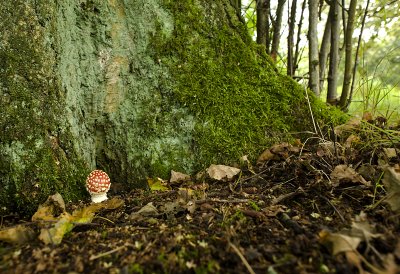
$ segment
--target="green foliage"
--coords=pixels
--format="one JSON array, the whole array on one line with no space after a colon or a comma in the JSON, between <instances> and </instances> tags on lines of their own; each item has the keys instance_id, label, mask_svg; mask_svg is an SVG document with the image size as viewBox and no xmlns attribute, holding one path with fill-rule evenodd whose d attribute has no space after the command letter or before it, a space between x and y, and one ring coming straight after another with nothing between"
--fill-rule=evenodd
<instances>
[{"instance_id":1,"label":"green foliage","mask_svg":"<svg viewBox=\"0 0 400 274\"><path fill-rule=\"evenodd\" d=\"M253 201L249 200L251 201L248 202L252 209L257 210L255 211L260 211L260 207Z\"/></svg>"}]
</instances>

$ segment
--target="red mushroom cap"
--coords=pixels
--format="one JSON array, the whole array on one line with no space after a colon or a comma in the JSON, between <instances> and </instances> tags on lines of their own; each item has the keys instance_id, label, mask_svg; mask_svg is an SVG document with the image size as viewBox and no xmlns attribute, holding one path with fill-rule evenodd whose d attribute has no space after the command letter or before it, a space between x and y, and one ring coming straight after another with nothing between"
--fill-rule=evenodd
<instances>
[{"instance_id":1,"label":"red mushroom cap","mask_svg":"<svg viewBox=\"0 0 400 274\"><path fill-rule=\"evenodd\" d=\"M86 181L86 187L90 194L91 193L105 193L110 189L110 185L111 185L109 176L104 171L100 170L93 170L89 175Z\"/></svg>"}]
</instances>

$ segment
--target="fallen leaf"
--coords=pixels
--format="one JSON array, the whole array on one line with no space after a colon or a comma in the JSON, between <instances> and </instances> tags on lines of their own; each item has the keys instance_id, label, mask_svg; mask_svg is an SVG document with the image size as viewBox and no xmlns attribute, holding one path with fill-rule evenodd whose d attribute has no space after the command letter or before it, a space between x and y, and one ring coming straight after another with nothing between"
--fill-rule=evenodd
<instances>
[{"instance_id":1,"label":"fallen leaf","mask_svg":"<svg viewBox=\"0 0 400 274\"><path fill-rule=\"evenodd\" d=\"M384 270L380 273L385 274L398 274L399 267L397 263L396 264L395 256L392 254L387 254L384 258L383 262L384 266Z\"/></svg>"},{"instance_id":2,"label":"fallen leaf","mask_svg":"<svg viewBox=\"0 0 400 274\"><path fill-rule=\"evenodd\" d=\"M383 151L388 159L394 158L397 157L397 153L395 148L383 148Z\"/></svg>"},{"instance_id":3,"label":"fallen leaf","mask_svg":"<svg viewBox=\"0 0 400 274\"><path fill-rule=\"evenodd\" d=\"M353 220L351 230L350 232L351 236L358 237L364 241L369 242L372 238L376 238L384 236L382 234L374 233L374 226L372 225L368 222L366 214L362 211L360 214L356 216L354 222Z\"/></svg>"},{"instance_id":4,"label":"fallen leaf","mask_svg":"<svg viewBox=\"0 0 400 274\"><path fill-rule=\"evenodd\" d=\"M193 199L195 193L193 189L187 188L179 188L178 191L178 199L177 197L178 202L181 202L185 203L190 200Z\"/></svg>"},{"instance_id":5,"label":"fallen leaf","mask_svg":"<svg viewBox=\"0 0 400 274\"><path fill-rule=\"evenodd\" d=\"M52 195L39 209L40 214L34 214L37 216L33 220L47 220L56 221L56 223L51 227L49 229L47 225L40 230L39 239L46 244L60 244L65 234L69 232L73 229L76 224L81 223L90 223L93 219L95 215L99 210L104 209L115 209L123 205L124 201L118 198L114 198L106 201L102 203L92 204L86 207L81 208L74 211L72 215L65 211L58 216L51 215L51 206L44 206L48 201L53 199ZM56 201L60 202L62 199L61 194Z\"/></svg>"},{"instance_id":6,"label":"fallen leaf","mask_svg":"<svg viewBox=\"0 0 400 274\"><path fill-rule=\"evenodd\" d=\"M400 169L393 167L388 167L385 171L385 172L383 180L382 180L387 192L386 200L385 200L390 206L393 211L399 211L400 209Z\"/></svg>"},{"instance_id":7,"label":"fallen leaf","mask_svg":"<svg viewBox=\"0 0 400 274\"><path fill-rule=\"evenodd\" d=\"M16 226L7 228L0 231L0 241L2 241L15 244L22 244L32 240L35 235L34 231L30 228L24 225L18 225Z\"/></svg>"},{"instance_id":8,"label":"fallen leaf","mask_svg":"<svg viewBox=\"0 0 400 274\"><path fill-rule=\"evenodd\" d=\"M59 193L54 194L48 197L48 198L43 204L39 205L38 209L34 214L32 217L32 221L53 221L57 220L57 216L58 216L66 210L64 201L62 197Z\"/></svg>"},{"instance_id":9,"label":"fallen leaf","mask_svg":"<svg viewBox=\"0 0 400 274\"><path fill-rule=\"evenodd\" d=\"M178 172L171 170L170 184L171 183L179 183L189 181L191 180L191 177L189 175L179 172Z\"/></svg>"},{"instance_id":10,"label":"fallen leaf","mask_svg":"<svg viewBox=\"0 0 400 274\"><path fill-rule=\"evenodd\" d=\"M360 141L360 137L356 135L352 134L346 139L344 146L347 148L350 148L351 147L353 143L359 143Z\"/></svg>"},{"instance_id":11,"label":"fallen leaf","mask_svg":"<svg viewBox=\"0 0 400 274\"><path fill-rule=\"evenodd\" d=\"M166 191L170 190L170 187L169 187L167 182L164 180L160 178L147 178L147 182L149 187L152 191Z\"/></svg>"},{"instance_id":12,"label":"fallen leaf","mask_svg":"<svg viewBox=\"0 0 400 274\"><path fill-rule=\"evenodd\" d=\"M358 246L361 242L361 239L357 237L352 237L344 234L338 233L331 233L325 230L323 230L319 233L320 241L321 243L326 244L331 244L332 246L332 255L336 255L343 252L352 251L356 250Z\"/></svg>"},{"instance_id":13,"label":"fallen leaf","mask_svg":"<svg viewBox=\"0 0 400 274\"><path fill-rule=\"evenodd\" d=\"M149 217L158 215L159 213L157 209L153 204L152 201L144 206L139 210L136 212L131 213L130 218L130 219L135 221L143 219L143 217Z\"/></svg>"},{"instance_id":14,"label":"fallen leaf","mask_svg":"<svg viewBox=\"0 0 400 274\"><path fill-rule=\"evenodd\" d=\"M342 125L336 126L334 129L334 131L337 136L341 136L344 132L350 132L359 127L361 123L361 121L360 119L355 117L355 118L350 119L348 122Z\"/></svg>"},{"instance_id":15,"label":"fallen leaf","mask_svg":"<svg viewBox=\"0 0 400 274\"><path fill-rule=\"evenodd\" d=\"M279 160L279 156L273 153L268 149L267 149L258 157L257 162L257 164L260 164L267 161L272 160Z\"/></svg>"},{"instance_id":16,"label":"fallen leaf","mask_svg":"<svg viewBox=\"0 0 400 274\"><path fill-rule=\"evenodd\" d=\"M345 253L346 259L348 262L348 263L357 267L358 271L359 274L364 274L365 272L365 271L362 266L362 261L359 254L354 251L346 251Z\"/></svg>"},{"instance_id":17,"label":"fallen leaf","mask_svg":"<svg viewBox=\"0 0 400 274\"><path fill-rule=\"evenodd\" d=\"M280 213L282 213L286 211L287 210L286 206L278 204L274 205L271 205L267 207L262 210L264 212L266 216L271 217L275 217Z\"/></svg>"},{"instance_id":18,"label":"fallen leaf","mask_svg":"<svg viewBox=\"0 0 400 274\"><path fill-rule=\"evenodd\" d=\"M343 182L347 182L360 183L370 188L371 184L371 183L366 181L365 179L352 168L347 166L348 165L339 165L334 168L334 169L330 174L333 185L336 186Z\"/></svg>"},{"instance_id":19,"label":"fallen leaf","mask_svg":"<svg viewBox=\"0 0 400 274\"><path fill-rule=\"evenodd\" d=\"M237 168L223 165L216 165L212 164L207 170L207 173L210 178L215 180L222 181L229 181L233 179L241 170Z\"/></svg>"},{"instance_id":20,"label":"fallen leaf","mask_svg":"<svg viewBox=\"0 0 400 274\"><path fill-rule=\"evenodd\" d=\"M69 232L73 229L74 225L71 221L72 221L72 219L71 215L66 212L62 214L60 218L53 227L49 228L42 228L40 233L39 238L43 243L48 244L52 244L56 245L61 243L63 238L65 234Z\"/></svg>"},{"instance_id":21,"label":"fallen leaf","mask_svg":"<svg viewBox=\"0 0 400 274\"><path fill-rule=\"evenodd\" d=\"M152 201L141 208L137 213L143 216L153 216L158 214L158 212L156 208L153 204Z\"/></svg>"}]
</instances>

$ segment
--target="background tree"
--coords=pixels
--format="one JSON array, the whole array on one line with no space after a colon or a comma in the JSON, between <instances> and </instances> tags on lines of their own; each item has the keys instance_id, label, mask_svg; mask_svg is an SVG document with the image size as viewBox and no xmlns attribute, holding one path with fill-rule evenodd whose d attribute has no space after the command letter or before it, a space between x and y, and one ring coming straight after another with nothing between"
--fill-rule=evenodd
<instances>
[{"instance_id":1,"label":"background tree","mask_svg":"<svg viewBox=\"0 0 400 274\"><path fill-rule=\"evenodd\" d=\"M339 49L340 27L339 29L340 23L340 14L341 16L338 0L332 0L330 3L330 12L333 14L329 17L331 20L331 33L330 42L329 65L328 79L327 98L328 103L336 105L337 103L338 70L339 62Z\"/></svg>"},{"instance_id":2,"label":"background tree","mask_svg":"<svg viewBox=\"0 0 400 274\"><path fill-rule=\"evenodd\" d=\"M353 61L354 59L352 54L353 42L353 33L355 21L356 10L357 4L357 0L351 0L350 5L348 11L348 16L344 42L345 46L345 64L343 86L339 104L339 105L343 110L347 106L350 89L351 85L352 73L353 73L352 66L354 65Z\"/></svg>"},{"instance_id":3,"label":"background tree","mask_svg":"<svg viewBox=\"0 0 400 274\"><path fill-rule=\"evenodd\" d=\"M295 67L295 63L294 52L295 51L294 40L295 26L296 20L297 0L292 0L290 11L289 21L288 26L289 26L288 43L288 49L287 56L288 54L287 63L287 74L292 77L294 76Z\"/></svg>"},{"instance_id":4,"label":"background tree","mask_svg":"<svg viewBox=\"0 0 400 274\"><path fill-rule=\"evenodd\" d=\"M319 78L319 74L318 45L317 26L318 28L318 4L319 4L318 0L309 0L309 29L308 33L309 47L309 86L312 91L318 96L320 94L319 87L320 83Z\"/></svg>"},{"instance_id":5,"label":"background tree","mask_svg":"<svg viewBox=\"0 0 400 274\"><path fill-rule=\"evenodd\" d=\"M273 32L271 50L271 56L274 61L276 61L279 50L280 41L281 35L281 30L283 13L284 7L286 0L278 0L278 4L277 6L275 19L273 21Z\"/></svg>"},{"instance_id":6,"label":"background tree","mask_svg":"<svg viewBox=\"0 0 400 274\"><path fill-rule=\"evenodd\" d=\"M267 54L268 52L269 54L270 42L270 37L269 28L270 30L269 24L270 26L269 20L270 4L270 0L258 0L256 1L257 9L256 13L257 17L257 43L265 46Z\"/></svg>"}]
</instances>

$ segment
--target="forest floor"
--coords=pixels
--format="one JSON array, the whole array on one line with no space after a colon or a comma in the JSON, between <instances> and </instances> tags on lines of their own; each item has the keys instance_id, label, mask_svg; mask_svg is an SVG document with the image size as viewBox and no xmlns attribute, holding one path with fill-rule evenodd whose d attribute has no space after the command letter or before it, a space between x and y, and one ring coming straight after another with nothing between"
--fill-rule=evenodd
<instances>
[{"instance_id":1,"label":"forest floor","mask_svg":"<svg viewBox=\"0 0 400 274\"><path fill-rule=\"evenodd\" d=\"M239 173L234 176L239 170L223 166L213 166L214 172L207 171L196 179L188 179L180 173L168 182L157 179L149 180L150 190L136 190L116 195L109 194L110 200L100 207L90 206L89 200L66 206L55 196L45 203L33 219L26 220L13 216L2 216L2 229L13 236L0 235L6 242L0 243L0 272L5 273L271 273L400 273L400 220L397 212L400 207L400 132L396 129L384 129L372 123L357 121L336 129L335 142L320 138L315 138L296 144L278 144L266 150L260 157L257 165L252 166L245 159ZM56 204L62 212L56 213Z\"/></svg>"}]
</instances>

